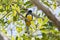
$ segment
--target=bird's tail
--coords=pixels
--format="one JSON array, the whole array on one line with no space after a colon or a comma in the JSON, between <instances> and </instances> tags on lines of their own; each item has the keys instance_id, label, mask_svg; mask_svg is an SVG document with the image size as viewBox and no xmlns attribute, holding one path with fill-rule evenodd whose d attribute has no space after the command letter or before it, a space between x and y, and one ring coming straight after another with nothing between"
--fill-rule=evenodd
<instances>
[{"instance_id":1,"label":"bird's tail","mask_svg":"<svg viewBox=\"0 0 60 40\"><path fill-rule=\"evenodd\" d=\"M24 32L30 34L29 29L28 25L27 27L26 25L26 31Z\"/></svg>"}]
</instances>

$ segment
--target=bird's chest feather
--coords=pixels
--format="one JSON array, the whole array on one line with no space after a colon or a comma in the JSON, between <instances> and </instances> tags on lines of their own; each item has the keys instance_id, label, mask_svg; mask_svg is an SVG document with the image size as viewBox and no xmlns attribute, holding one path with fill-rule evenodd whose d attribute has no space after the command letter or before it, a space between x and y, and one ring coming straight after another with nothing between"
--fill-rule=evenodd
<instances>
[{"instance_id":1,"label":"bird's chest feather","mask_svg":"<svg viewBox=\"0 0 60 40\"><path fill-rule=\"evenodd\" d=\"M30 22L32 19L32 15L27 15L27 18Z\"/></svg>"}]
</instances>

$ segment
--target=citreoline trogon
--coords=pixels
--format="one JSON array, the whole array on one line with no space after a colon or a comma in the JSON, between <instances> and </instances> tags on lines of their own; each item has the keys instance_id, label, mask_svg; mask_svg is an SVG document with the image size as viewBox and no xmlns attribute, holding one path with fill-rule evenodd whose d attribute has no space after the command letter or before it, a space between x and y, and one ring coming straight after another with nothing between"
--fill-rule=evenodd
<instances>
[{"instance_id":1,"label":"citreoline trogon","mask_svg":"<svg viewBox=\"0 0 60 40\"><path fill-rule=\"evenodd\" d=\"M28 10L28 11L25 17L28 19L25 19L26 27L26 31L24 32L29 34L29 27L31 24L32 18L33 20L32 10Z\"/></svg>"}]
</instances>

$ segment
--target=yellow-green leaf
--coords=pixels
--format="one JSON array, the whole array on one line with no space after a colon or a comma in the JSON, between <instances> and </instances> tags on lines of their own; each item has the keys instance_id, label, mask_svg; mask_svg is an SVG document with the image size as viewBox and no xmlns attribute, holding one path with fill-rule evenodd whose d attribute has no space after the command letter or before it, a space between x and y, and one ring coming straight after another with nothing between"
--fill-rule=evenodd
<instances>
[{"instance_id":1,"label":"yellow-green leaf","mask_svg":"<svg viewBox=\"0 0 60 40\"><path fill-rule=\"evenodd\" d=\"M19 33L22 31L22 27L16 27L16 31Z\"/></svg>"},{"instance_id":2,"label":"yellow-green leaf","mask_svg":"<svg viewBox=\"0 0 60 40\"><path fill-rule=\"evenodd\" d=\"M10 6L8 4L6 7L6 10L9 10Z\"/></svg>"},{"instance_id":3,"label":"yellow-green leaf","mask_svg":"<svg viewBox=\"0 0 60 40\"><path fill-rule=\"evenodd\" d=\"M16 10L13 10L13 16L16 16L16 12L17 14Z\"/></svg>"},{"instance_id":4,"label":"yellow-green leaf","mask_svg":"<svg viewBox=\"0 0 60 40\"><path fill-rule=\"evenodd\" d=\"M0 5L0 9L4 8L2 7L4 6Z\"/></svg>"},{"instance_id":5,"label":"yellow-green leaf","mask_svg":"<svg viewBox=\"0 0 60 40\"><path fill-rule=\"evenodd\" d=\"M16 7L16 10L19 14L20 12L20 8L18 7Z\"/></svg>"},{"instance_id":6,"label":"yellow-green leaf","mask_svg":"<svg viewBox=\"0 0 60 40\"><path fill-rule=\"evenodd\" d=\"M43 25L47 23L49 20L47 17L44 17Z\"/></svg>"},{"instance_id":7,"label":"yellow-green leaf","mask_svg":"<svg viewBox=\"0 0 60 40\"><path fill-rule=\"evenodd\" d=\"M15 8L13 5L12 7L13 11Z\"/></svg>"},{"instance_id":8,"label":"yellow-green leaf","mask_svg":"<svg viewBox=\"0 0 60 40\"><path fill-rule=\"evenodd\" d=\"M7 31L6 30L2 28L2 32L6 34L7 34Z\"/></svg>"},{"instance_id":9,"label":"yellow-green leaf","mask_svg":"<svg viewBox=\"0 0 60 40\"><path fill-rule=\"evenodd\" d=\"M35 26L35 22L33 21L31 21L31 24L34 28Z\"/></svg>"},{"instance_id":10,"label":"yellow-green leaf","mask_svg":"<svg viewBox=\"0 0 60 40\"><path fill-rule=\"evenodd\" d=\"M38 18L38 20L37 20L40 25L44 24L43 23L43 22L42 18Z\"/></svg>"},{"instance_id":11,"label":"yellow-green leaf","mask_svg":"<svg viewBox=\"0 0 60 40\"><path fill-rule=\"evenodd\" d=\"M12 36L11 40L14 40L14 36Z\"/></svg>"}]
</instances>

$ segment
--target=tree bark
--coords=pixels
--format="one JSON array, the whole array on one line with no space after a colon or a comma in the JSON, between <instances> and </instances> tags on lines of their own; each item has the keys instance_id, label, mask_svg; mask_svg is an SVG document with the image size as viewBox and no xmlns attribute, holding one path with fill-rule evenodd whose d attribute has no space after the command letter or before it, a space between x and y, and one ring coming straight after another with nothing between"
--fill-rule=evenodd
<instances>
[{"instance_id":1,"label":"tree bark","mask_svg":"<svg viewBox=\"0 0 60 40\"><path fill-rule=\"evenodd\" d=\"M56 16L52 14L55 13L48 7L38 0L30 0L31 2L37 6L37 8L42 10L51 21L57 26L59 31L60 31L60 21L58 21L56 17L54 17Z\"/></svg>"}]
</instances>

